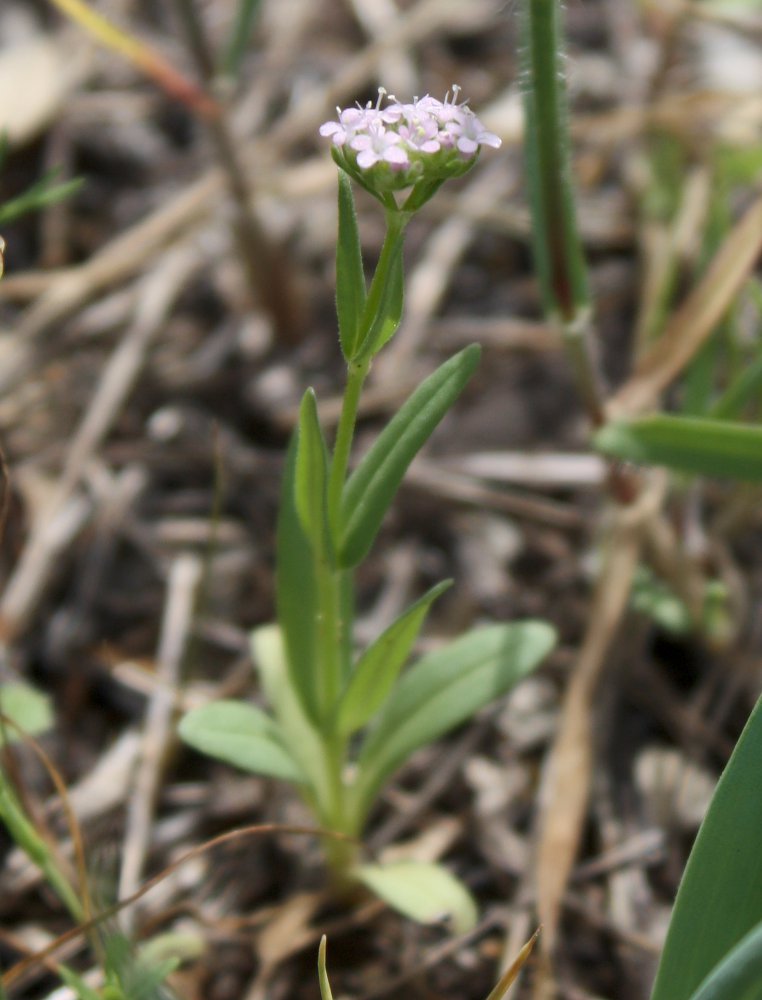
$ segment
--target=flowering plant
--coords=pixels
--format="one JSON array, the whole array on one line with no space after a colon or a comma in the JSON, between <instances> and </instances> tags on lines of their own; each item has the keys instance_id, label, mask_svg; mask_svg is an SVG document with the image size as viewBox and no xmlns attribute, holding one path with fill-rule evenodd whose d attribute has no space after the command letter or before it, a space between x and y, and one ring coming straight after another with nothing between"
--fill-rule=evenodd
<instances>
[{"instance_id":1,"label":"flowering plant","mask_svg":"<svg viewBox=\"0 0 762 1000\"><path fill-rule=\"evenodd\" d=\"M450 913L458 930L472 925L476 912L467 890L440 866L399 862L393 865L359 864L357 841L382 788L414 751L459 725L534 668L552 648L555 634L545 622L533 621L480 627L425 655L403 673L429 609L452 581L437 584L407 609L363 650L358 650L353 633L355 598L352 573L368 554L408 466L457 399L476 367L480 351L474 344L448 360L414 391L349 475L348 470L358 403L372 360L400 326L403 302L402 242L407 221L448 177L458 176L474 165L481 147L501 144L464 104L457 104L457 88L453 100L424 97L405 105L392 97L382 108L383 90L375 106L347 108L320 128L340 166L336 271L339 339L347 366L347 381L337 433L330 453L320 425L314 391L306 391L286 464L278 529L277 582L278 625L258 629L253 636L254 656L272 715L241 701L216 702L190 712L181 722L180 734L192 746L241 767L293 782L321 825L346 837L326 841L327 859L340 886L358 880L399 909L421 920ZM366 284L350 176L381 201L386 210L387 233L370 285ZM410 189L399 204L394 195Z\"/></svg>"}]
</instances>

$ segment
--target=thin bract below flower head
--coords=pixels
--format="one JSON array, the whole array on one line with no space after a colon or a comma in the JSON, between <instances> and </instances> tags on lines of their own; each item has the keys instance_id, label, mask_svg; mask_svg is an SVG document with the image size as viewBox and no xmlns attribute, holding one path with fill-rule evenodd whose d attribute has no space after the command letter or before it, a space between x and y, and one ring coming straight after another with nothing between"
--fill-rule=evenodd
<instances>
[{"instance_id":1,"label":"thin bract below flower head","mask_svg":"<svg viewBox=\"0 0 762 1000\"><path fill-rule=\"evenodd\" d=\"M381 88L375 106L370 102L364 107L337 108L337 119L326 122L320 127L320 135L331 139L333 155L336 163L389 208L391 193L422 185L433 192L446 179L463 175L475 162L482 146L500 147L501 139L489 131L465 103L458 103L460 88L455 85L451 99L449 93L442 102L428 94L409 103L401 102ZM430 195L423 198L410 196L410 209L417 209ZM382 107L384 97L388 103Z\"/></svg>"}]
</instances>

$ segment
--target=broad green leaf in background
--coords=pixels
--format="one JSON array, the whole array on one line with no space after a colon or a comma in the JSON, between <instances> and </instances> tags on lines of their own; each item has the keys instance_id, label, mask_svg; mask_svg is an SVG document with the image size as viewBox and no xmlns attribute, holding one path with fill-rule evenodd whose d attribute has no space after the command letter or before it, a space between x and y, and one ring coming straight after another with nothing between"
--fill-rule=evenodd
<instances>
[{"instance_id":1,"label":"broad green leaf in background","mask_svg":"<svg viewBox=\"0 0 762 1000\"><path fill-rule=\"evenodd\" d=\"M733 422L665 415L654 415L627 422L609 423L594 435L594 444L597 449L607 455L633 462L666 466L678 471L716 477L758 482L762 481L762 427L739 424Z\"/></svg>"},{"instance_id":2,"label":"broad green leaf in background","mask_svg":"<svg viewBox=\"0 0 762 1000\"><path fill-rule=\"evenodd\" d=\"M250 772L271 776L298 783L304 782L305 777L294 759L284 746L282 733L276 723L257 707L240 701L220 700L190 711L180 720L179 733L184 742L203 753Z\"/></svg>"},{"instance_id":3,"label":"broad green leaf in background","mask_svg":"<svg viewBox=\"0 0 762 1000\"><path fill-rule=\"evenodd\" d=\"M372 643L359 659L340 704L336 727L344 737L365 725L376 713L388 696L414 644L431 605L451 585L452 581L445 581L432 588L401 615Z\"/></svg>"},{"instance_id":4,"label":"broad green leaf in background","mask_svg":"<svg viewBox=\"0 0 762 1000\"><path fill-rule=\"evenodd\" d=\"M357 353L361 332L361 324L366 298L366 288L356 214L350 179L343 170L339 170L338 201L338 237L336 257L336 302L341 348L346 360L351 361Z\"/></svg>"},{"instance_id":5,"label":"broad green leaf in background","mask_svg":"<svg viewBox=\"0 0 762 1000\"><path fill-rule=\"evenodd\" d=\"M14 682L0 685L0 711L13 725L7 725L0 719L0 748L6 742L15 742L23 738L23 733L38 735L53 726L53 714L49 698L44 694L24 683Z\"/></svg>"},{"instance_id":6,"label":"broad green leaf in background","mask_svg":"<svg viewBox=\"0 0 762 1000\"><path fill-rule=\"evenodd\" d=\"M694 994L691 1000L758 1000L762 991L762 920L741 941L715 968Z\"/></svg>"},{"instance_id":7,"label":"broad green leaf in background","mask_svg":"<svg viewBox=\"0 0 762 1000\"><path fill-rule=\"evenodd\" d=\"M357 816L363 817L385 780L418 748L433 741L468 719L478 710L501 695L538 665L554 646L556 637L553 628L544 622L532 620L475 629L443 648L426 655L407 671L393 691L375 727L370 732L360 753L356 790Z\"/></svg>"},{"instance_id":8,"label":"broad green leaf in background","mask_svg":"<svg viewBox=\"0 0 762 1000\"><path fill-rule=\"evenodd\" d=\"M313 389L308 389L303 396L300 411L295 476L295 504L302 528L318 557L325 557L329 546L328 537L327 496L328 464L327 452L318 416L316 399Z\"/></svg>"},{"instance_id":9,"label":"broad green leaf in background","mask_svg":"<svg viewBox=\"0 0 762 1000\"><path fill-rule=\"evenodd\" d=\"M314 669L317 601L312 552L296 511L294 478L298 437L298 433L293 436L287 455L282 487L277 530L276 589L277 615L283 631L288 673L291 684L307 717L314 722L318 717L317 680Z\"/></svg>"},{"instance_id":10,"label":"broad green leaf in background","mask_svg":"<svg viewBox=\"0 0 762 1000\"><path fill-rule=\"evenodd\" d=\"M724 958L762 919L762 796L760 792L760 774L762 770L762 702L760 698L721 777L693 847L680 885L653 990L650 1000L689 1000L709 974Z\"/></svg>"},{"instance_id":11,"label":"broad green leaf in background","mask_svg":"<svg viewBox=\"0 0 762 1000\"><path fill-rule=\"evenodd\" d=\"M344 527L339 558L344 567L356 566L367 554L410 463L461 393L476 367L481 349L476 345L471 345L443 364L416 389L382 432L349 479L343 492L341 523Z\"/></svg>"},{"instance_id":12,"label":"broad green leaf in background","mask_svg":"<svg viewBox=\"0 0 762 1000\"><path fill-rule=\"evenodd\" d=\"M439 922L445 917L451 920L454 933L462 934L472 930L477 921L477 910L473 898L464 885L442 866L437 864L412 861L402 861L383 865L365 865L355 869L353 874L374 893L395 909L414 920L423 923Z\"/></svg>"}]
</instances>

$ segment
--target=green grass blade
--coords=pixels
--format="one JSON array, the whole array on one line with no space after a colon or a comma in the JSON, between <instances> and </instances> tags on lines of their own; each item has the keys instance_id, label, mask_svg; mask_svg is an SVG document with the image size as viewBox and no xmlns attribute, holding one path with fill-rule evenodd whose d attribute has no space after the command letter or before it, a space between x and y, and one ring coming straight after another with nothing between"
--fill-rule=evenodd
<instances>
[{"instance_id":1,"label":"green grass blade","mask_svg":"<svg viewBox=\"0 0 762 1000\"><path fill-rule=\"evenodd\" d=\"M318 959L318 969L321 1000L333 1000L332 994L327 974L326 959L326 948L327 940L324 934L320 940Z\"/></svg>"},{"instance_id":2,"label":"green grass blade","mask_svg":"<svg viewBox=\"0 0 762 1000\"><path fill-rule=\"evenodd\" d=\"M258 708L244 702L232 700L219 700L190 711L181 720L177 731L186 744L208 755L248 771L302 784L306 779L285 746L283 737L277 724Z\"/></svg>"},{"instance_id":3,"label":"green grass blade","mask_svg":"<svg viewBox=\"0 0 762 1000\"><path fill-rule=\"evenodd\" d=\"M710 417L717 420L727 420L739 417L747 405L754 399L759 400L762 387L762 344L759 353L735 379L716 402L709 412Z\"/></svg>"},{"instance_id":4,"label":"green grass blade","mask_svg":"<svg viewBox=\"0 0 762 1000\"><path fill-rule=\"evenodd\" d=\"M53 182L56 171L52 171L20 195L0 205L0 225L6 225L27 214L58 203L74 195L82 186L84 181L81 177L57 184Z\"/></svg>"},{"instance_id":5,"label":"green grass blade","mask_svg":"<svg viewBox=\"0 0 762 1000\"><path fill-rule=\"evenodd\" d=\"M366 288L355 206L350 179L343 170L339 170L338 201L338 237L336 257L336 302L341 348L346 360L351 361L357 353L361 332L361 322L366 302Z\"/></svg>"},{"instance_id":6,"label":"green grass blade","mask_svg":"<svg viewBox=\"0 0 762 1000\"><path fill-rule=\"evenodd\" d=\"M689 1000L709 974L724 958L762 920L762 850L759 845L762 826L762 796L759 791L762 756L762 702L760 698L721 777L689 858L677 896L652 995L650 1000Z\"/></svg>"},{"instance_id":7,"label":"green grass blade","mask_svg":"<svg viewBox=\"0 0 762 1000\"><path fill-rule=\"evenodd\" d=\"M753 928L710 974L690 1000L758 1000L762 992L762 921Z\"/></svg>"},{"instance_id":8,"label":"green grass blade","mask_svg":"<svg viewBox=\"0 0 762 1000\"><path fill-rule=\"evenodd\" d=\"M298 434L294 434L288 451L283 482L277 530L276 598L278 621L282 631L286 653L289 680L307 717L314 723L318 718L318 705L315 669L317 594L312 551L297 514L295 503L295 471Z\"/></svg>"},{"instance_id":9,"label":"green grass blade","mask_svg":"<svg viewBox=\"0 0 762 1000\"><path fill-rule=\"evenodd\" d=\"M605 454L632 462L665 466L681 472L753 482L762 482L762 427L739 424L735 422L661 415L655 415L628 422L611 423L603 427L594 437L595 447Z\"/></svg>"},{"instance_id":10,"label":"green grass blade","mask_svg":"<svg viewBox=\"0 0 762 1000\"><path fill-rule=\"evenodd\" d=\"M343 493L341 523L344 527L339 557L341 564L346 567L356 566L367 554L410 463L461 393L478 363L481 349L476 345L472 345L447 361L420 385L386 427L347 482Z\"/></svg>"},{"instance_id":11,"label":"green grass blade","mask_svg":"<svg viewBox=\"0 0 762 1000\"><path fill-rule=\"evenodd\" d=\"M254 24L261 5L261 0L239 0L229 41L226 48L221 68L223 75L230 77L237 77L240 70L241 63L251 39Z\"/></svg>"},{"instance_id":12,"label":"green grass blade","mask_svg":"<svg viewBox=\"0 0 762 1000\"><path fill-rule=\"evenodd\" d=\"M425 656L406 672L392 693L376 725L369 734L360 754L356 789L358 816L362 817L386 780L416 749L431 742L467 720L479 709L503 694L538 665L554 646L556 636L552 627L542 621L527 621L475 629L443 648Z\"/></svg>"},{"instance_id":13,"label":"green grass blade","mask_svg":"<svg viewBox=\"0 0 762 1000\"><path fill-rule=\"evenodd\" d=\"M340 704L336 725L338 732L343 736L347 736L362 727L375 715L389 695L398 676L411 651L432 603L451 585L452 581L445 581L432 588L401 615L373 642L359 659Z\"/></svg>"}]
</instances>

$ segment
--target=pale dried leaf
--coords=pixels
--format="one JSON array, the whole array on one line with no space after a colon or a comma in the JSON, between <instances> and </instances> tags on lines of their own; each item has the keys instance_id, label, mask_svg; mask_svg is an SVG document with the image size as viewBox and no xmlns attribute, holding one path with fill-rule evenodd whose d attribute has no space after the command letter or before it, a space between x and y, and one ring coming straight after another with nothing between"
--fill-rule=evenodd
<instances>
[{"instance_id":1,"label":"pale dried leaf","mask_svg":"<svg viewBox=\"0 0 762 1000\"><path fill-rule=\"evenodd\" d=\"M617 631L629 597L632 576L637 565L640 546L640 531L636 524L620 522L616 526L609 541L606 560L600 575L589 619L590 624L564 702L556 740L551 750L543 782L537 863L537 909L543 929L541 948L546 955L552 952L556 938L563 897L576 856L586 812L590 784L592 757L593 701L606 656Z\"/></svg>"},{"instance_id":2,"label":"pale dried leaf","mask_svg":"<svg viewBox=\"0 0 762 1000\"><path fill-rule=\"evenodd\" d=\"M648 409L656 403L661 392L681 373L703 344L726 312L754 266L762 250L762 198L758 198L728 234L699 283L674 315L660 338L642 357L633 374L608 404L609 416L614 418L635 415Z\"/></svg>"},{"instance_id":3,"label":"pale dried leaf","mask_svg":"<svg viewBox=\"0 0 762 1000\"><path fill-rule=\"evenodd\" d=\"M0 131L5 133L11 146L20 145L32 139L53 121L63 107L73 88L84 74L86 58L82 49L72 57L72 47L60 38L42 35L0 52Z\"/></svg>"}]
</instances>

